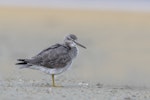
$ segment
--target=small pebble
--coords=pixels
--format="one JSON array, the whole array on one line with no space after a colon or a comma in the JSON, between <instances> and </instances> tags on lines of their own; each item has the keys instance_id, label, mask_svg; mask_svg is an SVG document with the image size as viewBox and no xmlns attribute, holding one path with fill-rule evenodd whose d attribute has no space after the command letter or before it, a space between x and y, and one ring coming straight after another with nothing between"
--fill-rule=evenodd
<instances>
[{"instance_id":1,"label":"small pebble","mask_svg":"<svg viewBox=\"0 0 150 100\"><path fill-rule=\"evenodd\" d=\"M103 84L98 83L95 85L99 88L102 88L103 86Z\"/></svg>"},{"instance_id":2,"label":"small pebble","mask_svg":"<svg viewBox=\"0 0 150 100\"><path fill-rule=\"evenodd\" d=\"M81 82L77 84L80 86L88 86L89 84L85 82Z\"/></svg>"}]
</instances>

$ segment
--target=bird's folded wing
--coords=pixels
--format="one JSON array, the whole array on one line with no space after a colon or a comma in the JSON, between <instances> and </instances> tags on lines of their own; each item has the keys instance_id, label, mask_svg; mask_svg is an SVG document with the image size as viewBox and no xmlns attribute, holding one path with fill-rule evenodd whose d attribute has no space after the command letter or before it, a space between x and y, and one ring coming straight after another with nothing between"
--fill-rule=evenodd
<instances>
[{"instance_id":1,"label":"bird's folded wing","mask_svg":"<svg viewBox=\"0 0 150 100\"><path fill-rule=\"evenodd\" d=\"M57 45L54 45L42 51L36 56L31 59L30 63L32 63L32 64L41 66L49 68L54 68L58 67L56 68L61 68L67 65L70 60L71 62L71 58L69 54L68 53L67 47L66 49L64 46L63 46L59 44L55 44Z\"/></svg>"}]
</instances>

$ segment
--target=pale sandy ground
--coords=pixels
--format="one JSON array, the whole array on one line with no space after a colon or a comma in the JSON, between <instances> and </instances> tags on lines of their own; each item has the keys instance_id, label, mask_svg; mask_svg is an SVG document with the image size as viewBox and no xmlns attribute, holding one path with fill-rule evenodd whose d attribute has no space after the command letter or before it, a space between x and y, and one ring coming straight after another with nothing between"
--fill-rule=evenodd
<instances>
[{"instance_id":1,"label":"pale sandy ground","mask_svg":"<svg viewBox=\"0 0 150 100\"><path fill-rule=\"evenodd\" d=\"M61 80L57 80L57 83L59 83L63 82L63 86L65 87L60 87L54 88L50 87L49 81L48 81L44 79L36 81L34 80L30 80L14 79L2 81L0 83L0 99L3 100L47 100L150 100L150 90L145 88L137 88L126 86L119 87L111 86L103 86L102 84L98 83L93 83L85 82L77 80L71 80L63 78L59 79Z\"/></svg>"},{"instance_id":2,"label":"pale sandy ground","mask_svg":"<svg viewBox=\"0 0 150 100\"><path fill-rule=\"evenodd\" d=\"M150 61L150 13L135 12L137 13L129 12L122 12L100 11L86 11L46 9L6 8L0 8L0 100L36 100L54 100L58 99L71 100L69 99L78 100L150 100ZM62 42L64 36L69 33L74 33L79 37L79 41L83 44L89 49L85 50L80 47L80 53L78 57L70 70L56 77L56 83L65 86L62 88L50 88L51 80L50 76L44 74L38 71L28 70L19 70L17 66L13 65L16 63L16 59L21 58L31 57L40 52L44 48L57 42Z\"/></svg>"}]
</instances>

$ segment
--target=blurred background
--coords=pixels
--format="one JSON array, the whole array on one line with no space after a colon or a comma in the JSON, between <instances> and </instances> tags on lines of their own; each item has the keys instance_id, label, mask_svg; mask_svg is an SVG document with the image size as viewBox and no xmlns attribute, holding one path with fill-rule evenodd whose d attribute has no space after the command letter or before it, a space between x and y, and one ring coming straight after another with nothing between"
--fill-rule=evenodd
<instances>
[{"instance_id":1,"label":"blurred background","mask_svg":"<svg viewBox=\"0 0 150 100\"><path fill-rule=\"evenodd\" d=\"M57 42L61 43L66 35L70 33L77 35L80 43L84 44L88 48L85 50L79 47L80 53L77 59L75 60L72 69L58 76L66 77L71 80L77 80L79 79L92 82L97 81L106 84L125 85L146 86L150 87L150 20L150 1L146 0L109 0L54 0L1 0L0 3L0 80L10 79L22 76L22 78L29 79L40 79L44 77L49 77L43 73L38 71L26 69L22 70L18 70L18 66L13 65L16 63L16 59L21 58L26 58L34 56L42 50Z\"/></svg>"}]
</instances>

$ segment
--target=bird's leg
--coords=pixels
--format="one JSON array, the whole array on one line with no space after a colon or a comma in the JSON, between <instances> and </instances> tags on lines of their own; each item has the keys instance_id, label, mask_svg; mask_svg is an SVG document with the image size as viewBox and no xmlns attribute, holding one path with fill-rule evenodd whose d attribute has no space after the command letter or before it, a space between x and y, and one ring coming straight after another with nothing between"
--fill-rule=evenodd
<instances>
[{"instance_id":1,"label":"bird's leg","mask_svg":"<svg viewBox=\"0 0 150 100\"><path fill-rule=\"evenodd\" d=\"M55 83L54 74L52 74L52 86L55 87L56 87Z\"/></svg>"},{"instance_id":2,"label":"bird's leg","mask_svg":"<svg viewBox=\"0 0 150 100\"><path fill-rule=\"evenodd\" d=\"M64 87L62 86L56 86L55 83L54 74L52 74L52 86L55 87Z\"/></svg>"}]
</instances>

